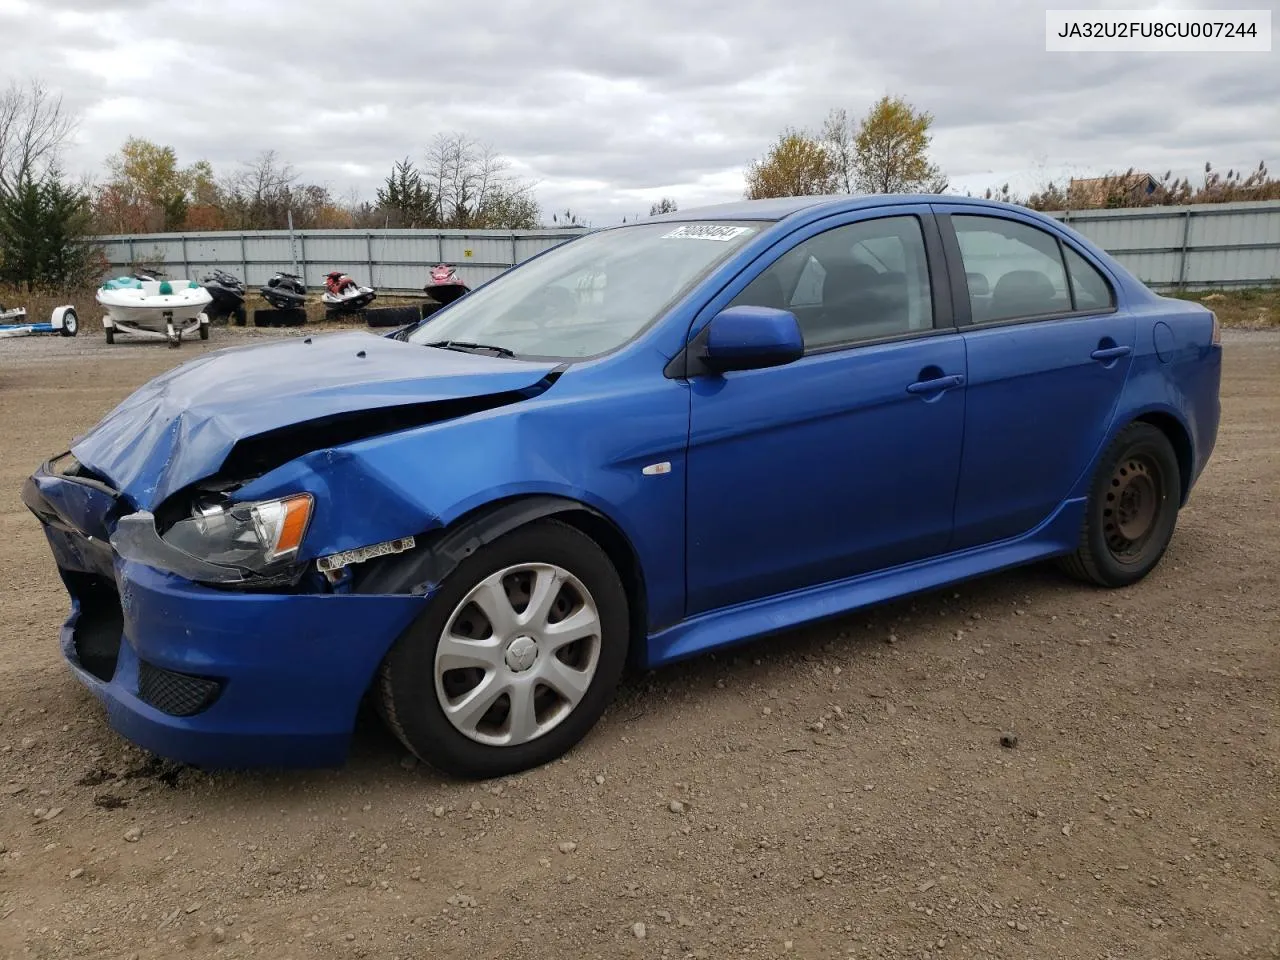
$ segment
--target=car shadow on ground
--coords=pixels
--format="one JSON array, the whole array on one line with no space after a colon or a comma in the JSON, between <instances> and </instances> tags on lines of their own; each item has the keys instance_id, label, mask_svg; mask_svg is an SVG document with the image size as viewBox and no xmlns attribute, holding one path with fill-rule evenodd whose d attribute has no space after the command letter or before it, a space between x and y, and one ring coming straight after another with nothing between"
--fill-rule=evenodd
<instances>
[{"instance_id":1,"label":"car shadow on ground","mask_svg":"<svg viewBox=\"0 0 1280 960\"><path fill-rule=\"evenodd\" d=\"M865 609L805 627L749 641L726 650L701 655L652 671L634 671L625 677L613 705L588 737L561 762L586 762L643 720L664 727L672 704L709 698L727 684L740 688L772 688L788 699L788 681L801 679L796 670L812 662L853 660L877 645L892 644L909 658L913 646L955 631L957 623L996 619L1008 615L1013 607L1074 593L1085 603L1093 590L1067 578L1051 564L1040 564L988 576ZM135 766L129 775L157 780L166 790L197 795L211 778L223 789L243 795L247 803L270 806L300 792L325 794L329 800L341 803L344 795L375 787L412 787L432 796L434 802L469 791L475 784L447 777L413 760L383 724L368 701L359 712L347 763L341 768L302 771L265 769L207 773L150 758ZM508 779L537 776L536 769ZM102 737L115 736L104 728Z\"/></svg>"}]
</instances>

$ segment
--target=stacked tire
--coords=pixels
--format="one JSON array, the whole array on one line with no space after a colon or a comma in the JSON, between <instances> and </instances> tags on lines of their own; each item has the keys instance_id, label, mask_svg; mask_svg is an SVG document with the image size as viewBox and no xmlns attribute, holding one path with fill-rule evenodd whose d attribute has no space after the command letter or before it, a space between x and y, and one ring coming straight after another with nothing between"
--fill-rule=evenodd
<instances>
[{"instance_id":1,"label":"stacked tire","mask_svg":"<svg viewBox=\"0 0 1280 960\"><path fill-rule=\"evenodd\" d=\"M292 309L254 309L254 327L296 327L304 325L307 321L307 315L305 309L296 308Z\"/></svg>"},{"instance_id":2,"label":"stacked tire","mask_svg":"<svg viewBox=\"0 0 1280 960\"><path fill-rule=\"evenodd\" d=\"M405 306L387 307L365 310L365 316L367 325L372 328L398 328L419 322L422 318L421 307L414 305Z\"/></svg>"}]
</instances>

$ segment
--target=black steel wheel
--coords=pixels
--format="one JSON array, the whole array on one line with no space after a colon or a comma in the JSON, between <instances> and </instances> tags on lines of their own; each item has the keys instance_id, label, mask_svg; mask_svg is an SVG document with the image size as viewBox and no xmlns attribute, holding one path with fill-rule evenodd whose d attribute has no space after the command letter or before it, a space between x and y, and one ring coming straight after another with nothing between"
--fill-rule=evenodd
<instances>
[{"instance_id":1,"label":"black steel wheel","mask_svg":"<svg viewBox=\"0 0 1280 960\"><path fill-rule=\"evenodd\" d=\"M1109 587L1123 587L1141 580L1160 562L1172 538L1181 501L1181 477L1177 456L1169 440L1161 430L1151 424L1136 422L1123 429L1108 448L1098 464L1086 508L1086 515L1077 549L1062 561L1067 572L1080 579Z\"/></svg>"}]
</instances>

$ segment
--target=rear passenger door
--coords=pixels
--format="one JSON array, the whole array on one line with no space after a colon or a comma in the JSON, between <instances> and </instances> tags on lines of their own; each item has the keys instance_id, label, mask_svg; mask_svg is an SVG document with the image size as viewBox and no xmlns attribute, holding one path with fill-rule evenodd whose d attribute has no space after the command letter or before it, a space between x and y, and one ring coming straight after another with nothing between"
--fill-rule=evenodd
<instances>
[{"instance_id":1,"label":"rear passenger door","mask_svg":"<svg viewBox=\"0 0 1280 960\"><path fill-rule=\"evenodd\" d=\"M952 204L936 204L938 218L953 280L957 317L966 347L968 380L964 446L957 494L953 550L1015 537L1044 522L1065 499L1094 458L1112 416L1129 371L1135 339L1134 316L1118 308L1114 283L1086 252L1027 217Z\"/></svg>"}]
</instances>

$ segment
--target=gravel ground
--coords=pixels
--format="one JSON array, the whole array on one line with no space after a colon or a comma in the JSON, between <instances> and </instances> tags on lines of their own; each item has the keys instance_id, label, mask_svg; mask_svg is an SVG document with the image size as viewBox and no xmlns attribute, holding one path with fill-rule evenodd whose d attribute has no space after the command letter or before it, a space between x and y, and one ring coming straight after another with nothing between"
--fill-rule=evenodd
<instances>
[{"instance_id":1,"label":"gravel ground","mask_svg":"<svg viewBox=\"0 0 1280 960\"><path fill-rule=\"evenodd\" d=\"M111 734L95 701L73 681L57 653L56 632L68 605L38 527L17 496L22 478L147 378L200 351L275 333L216 329L209 344L106 344L87 329L79 338L0 341L0 402L5 430L0 475L0 537L10 570L0 599L0 955L11 957L515 958L536 957L1230 958L1280 956L1280 727L1280 592L1280 333L1227 333L1223 426L1216 455L1185 512L1165 562L1145 583L1121 592L1093 591L1040 566L966 584L629 680L599 728L563 762L491 784L450 783L413 764L373 719L363 718L348 767L330 772L208 774L157 763Z\"/></svg>"}]
</instances>

